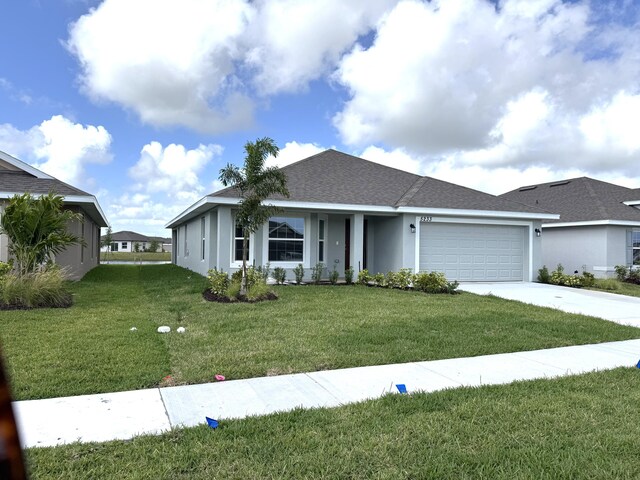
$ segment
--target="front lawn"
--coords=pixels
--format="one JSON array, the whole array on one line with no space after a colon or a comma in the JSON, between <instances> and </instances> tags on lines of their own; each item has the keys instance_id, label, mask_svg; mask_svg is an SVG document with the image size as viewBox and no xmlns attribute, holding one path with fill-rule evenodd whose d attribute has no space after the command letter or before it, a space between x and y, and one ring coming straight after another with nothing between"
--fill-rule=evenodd
<instances>
[{"instance_id":1,"label":"front lawn","mask_svg":"<svg viewBox=\"0 0 640 480\"><path fill-rule=\"evenodd\" d=\"M574 315L497 298L472 295L427 295L422 293L355 286L278 286L279 300L254 304L212 304L202 300L204 278L174 265L103 265L90 272L83 280L73 285L75 304L72 308L0 312L0 337L16 399L32 399L135 389L164 385L163 378L170 374L174 384L209 382L216 373L231 379L326 369L460 357L639 338L640 330L584 316ZM159 325L169 325L173 331L163 335L155 332ZM174 333L178 326L186 326L186 334Z\"/></svg>"},{"instance_id":2,"label":"front lawn","mask_svg":"<svg viewBox=\"0 0 640 480\"><path fill-rule=\"evenodd\" d=\"M25 454L32 478L86 479L90 478L139 479L260 479L264 478L307 479L343 478L356 479L458 479L462 478L513 479L552 479L639 478L638 441L640 434L640 372L636 369L620 369L557 379L442 391L430 394L396 395L339 408L292 412L225 422L215 431L205 426L179 430L160 436L148 436L100 444L77 444L53 448L30 449Z\"/></svg>"}]
</instances>

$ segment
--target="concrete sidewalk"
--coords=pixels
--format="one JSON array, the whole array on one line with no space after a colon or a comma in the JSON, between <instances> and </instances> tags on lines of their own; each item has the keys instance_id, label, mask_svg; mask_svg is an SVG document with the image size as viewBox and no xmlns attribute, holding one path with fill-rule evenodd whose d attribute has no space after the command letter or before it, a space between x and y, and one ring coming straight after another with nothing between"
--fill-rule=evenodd
<instances>
[{"instance_id":1,"label":"concrete sidewalk","mask_svg":"<svg viewBox=\"0 0 640 480\"><path fill-rule=\"evenodd\" d=\"M158 434L176 427L203 424L206 416L221 420L267 414L297 408L334 407L397 392L396 384L405 384L408 392L429 392L450 388L508 383L513 381L555 377L636 365L640 357L640 339L617 342L463 358L355 368L221 382L210 384L192 385L93 395L13 402L23 447L43 447L75 442L99 442L117 439L127 439L144 434Z\"/></svg>"},{"instance_id":2,"label":"concrete sidewalk","mask_svg":"<svg viewBox=\"0 0 640 480\"><path fill-rule=\"evenodd\" d=\"M464 291L481 295L493 294L498 297L556 309L570 313L575 313L594 316L620 324L640 327L640 298L604 292L528 282L480 283L462 283L459 288Z\"/></svg>"}]
</instances>

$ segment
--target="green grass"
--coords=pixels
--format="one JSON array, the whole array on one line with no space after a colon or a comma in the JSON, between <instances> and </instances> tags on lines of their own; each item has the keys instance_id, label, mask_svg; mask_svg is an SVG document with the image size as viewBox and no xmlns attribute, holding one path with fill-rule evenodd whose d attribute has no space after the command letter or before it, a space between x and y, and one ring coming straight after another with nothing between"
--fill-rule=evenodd
<instances>
[{"instance_id":1,"label":"green grass","mask_svg":"<svg viewBox=\"0 0 640 480\"><path fill-rule=\"evenodd\" d=\"M631 296L640 297L640 285L623 282L618 281L614 279L609 279L602 285L617 285L615 290L599 288L599 284L601 281L597 280L595 286L589 289L624 295Z\"/></svg>"},{"instance_id":2,"label":"green grass","mask_svg":"<svg viewBox=\"0 0 640 480\"><path fill-rule=\"evenodd\" d=\"M628 339L640 337L640 329L496 298L465 294L453 296L353 286L286 286L277 288L280 300L251 304L220 304L203 301L204 278L174 265L102 265L73 286L76 303L72 308L1 312L0 334L15 399L31 399L125 390L157 386L169 373L176 384L209 382L217 372L233 379L306 371L460 357ZM168 325L175 331L164 335L155 332L159 325ZM188 331L184 334L174 333L182 324Z\"/></svg>"},{"instance_id":3,"label":"green grass","mask_svg":"<svg viewBox=\"0 0 640 480\"><path fill-rule=\"evenodd\" d=\"M476 388L468 388L408 396L390 395L381 399L338 408L301 411L223 422L217 430L201 427L178 430L158 437L148 436L102 444L77 444L53 448L31 449L25 453L32 478L78 479L91 478L142 479L262 479L266 478L299 479L347 478L354 479L574 479L639 478L638 441L640 434L640 372L636 369L618 369L572 377Z\"/></svg>"},{"instance_id":4,"label":"green grass","mask_svg":"<svg viewBox=\"0 0 640 480\"><path fill-rule=\"evenodd\" d=\"M101 252L101 261L108 261L112 260L117 261L171 261L171 252L141 252L137 253L133 252L109 252L107 253Z\"/></svg>"}]
</instances>

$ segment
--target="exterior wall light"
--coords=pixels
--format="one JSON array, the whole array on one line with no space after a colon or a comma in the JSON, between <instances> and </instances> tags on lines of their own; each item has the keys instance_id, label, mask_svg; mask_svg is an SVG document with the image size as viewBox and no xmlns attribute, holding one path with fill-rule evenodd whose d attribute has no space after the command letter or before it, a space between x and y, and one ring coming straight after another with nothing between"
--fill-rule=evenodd
<instances>
[{"instance_id":1,"label":"exterior wall light","mask_svg":"<svg viewBox=\"0 0 640 480\"><path fill-rule=\"evenodd\" d=\"M536 230L534 230L537 237L540 237L541 235L541 229L537 228L534 229Z\"/></svg>"},{"instance_id":2,"label":"exterior wall light","mask_svg":"<svg viewBox=\"0 0 640 480\"><path fill-rule=\"evenodd\" d=\"M411 233L415 233L416 232L416 228L414 224L410 224L410 229Z\"/></svg>"}]
</instances>

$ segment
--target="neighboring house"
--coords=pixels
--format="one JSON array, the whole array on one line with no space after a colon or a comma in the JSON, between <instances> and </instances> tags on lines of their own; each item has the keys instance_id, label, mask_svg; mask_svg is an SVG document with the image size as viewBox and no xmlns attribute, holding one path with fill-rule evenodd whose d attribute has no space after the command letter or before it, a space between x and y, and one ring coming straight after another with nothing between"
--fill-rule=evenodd
<instances>
[{"instance_id":1,"label":"neighboring house","mask_svg":"<svg viewBox=\"0 0 640 480\"><path fill-rule=\"evenodd\" d=\"M135 252L135 244L139 244L139 251L145 251L151 248L151 243L155 240L158 244L157 251L171 251L171 244L170 239L161 237L151 237L131 231L112 232L112 241L110 245L102 247L103 252L111 251L114 252ZM103 234L100 241L104 241L105 237Z\"/></svg>"},{"instance_id":2,"label":"neighboring house","mask_svg":"<svg viewBox=\"0 0 640 480\"><path fill-rule=\"evenodd\" d=\"M291 269L302 263L308 279L311 267L321 261L331 271L334 267L343 277L345 268L352 267L356 273L365 268L373 273L410 268L414 271L443 271L450 280L473 281L532 281L541 265L540 241L534 231L541 228L541 220L556 219L557 215L541 213L541 209L513 202L457 185L391 168L333 150L328 150L282 168L287 177L290 198L276 196L266 202L283 208L283 212L270 220L250 238L248 255L250 264L287 268L287 278L293 279ZM173 233L172 262L202 274L214 266L229 272L240 268L242 256L242 230L235 225L235 213L239 200L237 192L229 188L204 197L167 224Z\"/></svg>"},{"instance_id":3,"label":"neighboring house","mask_svg":"<svg viewBox=\"0 0 640 480\"><path fill-rule=\"evenodd\" d=\"M503 199L522 202L542 209L560 213L560 219L547 219L543 220L542 253L543 262L552 271L560 262L568 273L587 271L599 277L610 277L614 275L614 266L619 265L640 265L640 189L632 189L586 177L572 179L522 187L516 190L500 195Z\"/></svg>"},{"instance_id":4,"label":"neighboring house","mask_svg":"<svg viewBox=\"0 0 640 480\"><path fill-rule=\"evenodd\" d=\"M91 269L99 264L100 258L100 228L108 225L106 218L98 202L94 196L67 184L5 153L0 151L0 216L3 207L10 198L16 194L29 193L34 195L45 194L52 192L63 196L65 208L82 214L82 220L73 222L68 226L71 232L84 239L85 246L75 245L69 247L55 257L55 262L60 265L69 267L71 278L78 279ZM8 261L8 239L6 235L0 235L0 261Z\"/></svg>"}]
</instances>

